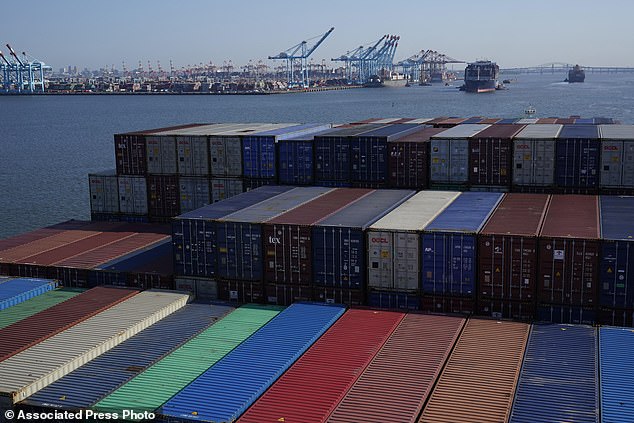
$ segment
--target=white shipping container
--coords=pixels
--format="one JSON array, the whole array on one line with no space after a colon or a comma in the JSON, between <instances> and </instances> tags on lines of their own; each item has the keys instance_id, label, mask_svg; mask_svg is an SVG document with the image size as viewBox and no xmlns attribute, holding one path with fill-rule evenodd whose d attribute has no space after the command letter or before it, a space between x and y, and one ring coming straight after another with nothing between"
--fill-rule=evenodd
<instances>
[{"instance_id":1,"label":"white shipping container","mask_svg":"<svg viewBox=\"0 0 634 423\"><path fill-rule=\"evenodd\" d=\"M101 173L89 175L90 203L92 213L119 213L119 194L118 179L115 171Z\"/></svg>"},{"instance_id":2,"label":"white shipping container","mask_svg":"<svg viewBox=\"0 0 634 423\"><path fill-rule=\"evenodd\" d=\"M211 176L227 176L240 177L242 174L242 144L240 136L211 136L209 142Z\"/></svg>"},{"instance_id":3,"label":"white shipping container","mask_svg":"<svg viewBox=\"0 0 634 423\"><path fill-rule=\"evenodd\" d=\"M367 234L368 254L368 286L377 289L405 291L418 291L420 286L420 232L439 214L459 196L460 192L430 191L421 191L369 227Z\"/></svg>"},{"instance_id":4,"label":"white shipping container","mask_svg":"<svg viewBox=\"0 0 634 423\"><path fill-rule=\"evenodd\" d=\"M177 173L176 137L172 136L146 136L147 168L147 174L161 174L172 175Z\"/></svg>"},{"instance_id":5,"label":"white shipping container","mask_svg":"<svg viewBox=\"0 0 634 423\"><path fill-rule=\"evenodd\" d=\"M119 190L119 208L121 213L143 215L148 213L147 189L147 185L145 177L139 176L118 176Z\"/></svg>"},{"instance_id":6,"label":"white shipping container","mask_svg":"<svg viewBox=\"0 0 634 423\"><path fill-rule=\"evenodd\" d=\"M205 176L209 175L209 154L208 137L204 136L177 136L178 171L179 175L192 176Z\"/></svg>"},{"instance_id":7,"label":"white shipping container","mask_svg":"<svg viewBox=\"0 0 634 423\"><path fill-rule=\"evenodd\" d=\"M217 202L227 198L229 198L239 194L243 192L243 182L241 179L213 178L211 181L211 196L212 202Z\"/></svg>"},{"instance_id":8,"label":"white shipping container","mask_svg":"<svg viewBox=\"0 0 634 423\"><path fill-rule=\"evenodd\" d=\"M209 179L202 177L179 177L180 213L185 213L189 211L195 210L211 203L210 183Z\"/></svg>"},{"instance_id":9,"label":"white shipping container","mask_svg":"<svg viewBox=\"0 0 634 423\"><path fill-rule=\"evenodd\" d=\"M513 138L513 184L520 186L552 186L554 182L555 158L555 142L563 125L555 124L541 124L539 125L528 125Z\"/></svg>"},{"instance_id":10,"label":"white shipping container","mask_svg":"<svg viewBox=\"0 0 634 423\"><path fill-rule=\"evenodd\" d=\"M600 125L601 145L601 159L600 182L600 187L621 187L634 188L634 125Z\"/></svg>"},{"instance_id":11,"label":"white shipping container","mask_svg":"<svg viewBox=\"0 0 634 423\"><path fill-rule=\"evenodd\" d=\"M431 173L430 181L433 183L466 183L469 178L469 138L489 127L491 125L469 124L461 124L435 135L431 138L430 149L430 165Z\"/></svg>"},{"instance_id":12,"label":"white shipping container","mask_svg":"<svg viewBox=\"0 0 634 423\"><path fill-rule=\"evenodd\" d=\"M21 401L114 347L184 306L190 298L187 294L163 291L144 291L96 315L1 362L0 363L0 395L9 397L14 404Z\"/></svg>"}]
</instances>

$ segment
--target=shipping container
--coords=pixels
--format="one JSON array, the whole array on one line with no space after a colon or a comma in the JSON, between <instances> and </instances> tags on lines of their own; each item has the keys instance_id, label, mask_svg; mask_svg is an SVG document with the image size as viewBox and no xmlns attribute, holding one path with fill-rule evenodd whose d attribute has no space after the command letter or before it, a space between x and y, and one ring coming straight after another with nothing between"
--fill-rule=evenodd
<instances>
[{"instance_id":1,"label":"shipping container","mask_svg":"<svg viewBox=\"0 0 634 423\"><path fill-rule=\"evenodd\" d=\"M14 404L25 399L96 357L108 351L127 339L184 306L187 302L188 296L181 293L162 291L144 291L70 328L43 341L12 357L6 359L0 363L0 400ZM25 366L29 369L28 373L24 372ZM44 355L47 360L41 360ZM79 343L81 348L76 348Z\"/></svg>"},{"instance_id":2,"label":"shipping container","mask_svg":"<svg viewBox=\"0 0 634 423\"><path fill-rule=\"evenodd\" d=\"M487 124L488 125L499 123L498 122L502 120L499 118L486 118L479 122L479 124L483 125Z\"/></svg>"},{"instance_id":3,"label":"shipping container","mask_svg":"<svg viewBox=\"0 0 634 423\"><path fill-rule=\"evenodd\" d=\"M144 175L147 173L146 144L145 136L141 133L132 133L128 134L114 134L116 170L118 175Z\"/></svg>"},{"instance_id":4,"label":"shipping container","mask_svg":"<svg viewBox=\"0 0 634 423\"><path fill-rule=\"evenodd\" d=\"M469 139L475 135L489 127L491 125L459 125L437 134L431 137L430 152L430 183L449 183L466 184L469 179Z\"/></svg>"},{"instance_id":5,"label":"shipping container","mask_svg":"<svg viewBox=\"0 0 634 423\"><path fill-rule=\"evenodd\" d=\"M119 187L117 175L114 170L89 175L90 205L91 213L108 213L119 214Z\"/></svg>"},{"instance_id":6,"label":"shipping container","mask_svg":"<svg viewBox=\"0 0 634 423\"><path fill-rule=\"evenodd\" d=\"M474 297L476 292L477 234L484 225L504 195L497 193L484 193L466 192L461 194L442 212L426 226L421 237L422 287L423 294Z\"/></svg>"},{"instance_id":7,"label":"shipping container","mask_svg":"<svg viewBox=\"0 0 634 423\"><path fill-rule=\"evenodd\" d=\"M537 124L556 124L557 122L557 118L539 118L537 122Z\"/></svg>"},{"instance_id":8,"label":"shipping container","mask_svg":"<svg viewBox=\"0 0 634 423\"><path fill-rule=\"evenodd\" d=\"M265 303L283 306L287 306L295 302L308 302L313 300L314 294L313 286L305 285L266 283L265 286Z\"/></svg>"},{"instance_id":9,"label":"shipping container","mask_svg":"<svg viewBox=\"0 0 634 423\"><path fill-rule=\"evenodd\" d=\"M119 412L124 409L153 411L157 409L261 328L280 312L281 308L273 306L246 305L235 310L165 357L95 404L92 409L105 412Z\"/></svg>"},{"instance_id":10,"label":"shipping container","mask_svg":"<svg viewBox=\"0 0 634 423\"><path fill-rule=\"evenodd\" d=\"M218 300L218 283L215 279L187 277L175 277L175 289L179 291L186 291L191 293L193 297L199 300L207 301L211 300L212 301Z\"/></svg>"},{"instance_id":11,"label":"shipping container","mask_svg":"<svg viewBox=\"0 0 634 423\"><path fill-rule=\"evenodd\" d=\"M262 224L292 209L317 198L332 190L328 188L318 187L302 187L293 189L263 202L220 218L216 224L217 276L232 280L245 280L258 281L264 278L263 260L267 258L263 252L263 231Z\"/></svg>"},{"instance_id":12,"label":"shipping container","mask_svg":"<svg viewBox=\"0 0 634 423\"><path fill-rule=\"evenodd\" d=\"M24 400L20 405L35 409L44 410L50 408L76 411L90 407L108 394L134 377L210 326L232 310L231 307L216 305L188 304L105 353Z\"/></svg>"},{"instance_id":13,"label":"shipping container","mask_svg":"<svg viewBox=\"0 0 634 423\"><path fill-rule=\"evenodd\" d=\"M211 203L211 199L210 180L202 177L178 177L179 187L180 212L185 213L205 206Z\"/></svg>"},{"instance_id":14,"label":"shipping container","mask_svg":"<svg viewBox=\"0 0 634 423\"><path fill-rule=\"evenodd\" d=\"M174 175L178 173L177 164L176 139L174 136L162 135L148 135L146 138L146 147L147 173L157 175Z\"/></svg>"},{"instance_id":15,"label":"shipping container","mask_svg":"<svg viewBox=\"0 0 634 423\"><path fill-rule=\"evenodd\" d=\"M514 423L542 421L546 422L581 422L594 423L599 421L597 354L596 349L597 337L595 328L583 326L559 325L533 325L528 342L515 397L510 422Z\"/></svg>"},{"instance_id":16,"label":"shipping container","mask_svg":"<svg viewBox=\"0 0 634 423\"><path fill-rule=\"evenodd\" d=\"M634 334L630 329L603 327L599 329L599 356L598 360L600 364L600 403L601 421L606 423L611 422L615 423L629 421L634 421L634 395L632 382L634 382L634 359L631 352L634 348Z\"/></svg>"},{"instance_id":17,"label":"shipping container","mask_svg":"<svg viewBox=\"0 0 634 423\"><path fill-rule=\"evenodd\" d=\"M246 411L239 421L243 423L258 423L277 420L282 414L285 420L307 423L312 422L326 422L329 416L355 383L405 316L403 313L365 310L349 310L300 358Z\"/></svg>"},{"instance_id":18,"label":"shipping container","mask_svg":"<svg viewBox=\"0 0 634 423\"><path fill-rule=\"evenodd\" d=\"M50 291L14 306L0 314L0 330L8 326L33 315L47 309L71 298L84 291L72 288L63 288Z\"/></svg>"},{"instance_id":19,"label":"shipping container","mask_svg":"<svg viewBox=\"0 0 634 423\"><path fill-rule=\"evenodd\" d=\"M478 298L477 301L477 305L478 305L476 314L499 319L513 319L513 320L530 322L536 319L536 307L534 301L521 301L502 299Z\"/></svg>"},{"instance_id":20,"label":"shipping container","mask_svg":"<svg viewBox=\"0 0 634 423\"><path fill-rule=\"evenodd\" d=\"M288 307L256 333L237 347L194 381L164 404L159 410L157 414L170 418L178 418L184 420L235 421L243 413L318 339L340 318L346 309L338 306L296 303ZM208 401L212 397L216 401Z\"/></svg>"},{"instance_id":21,"label":"shipping container","mask_svg":"<svg viewBox=\"0 0 634 423\"><path fill-rule=\"evenodd\" d=\"M312 226L322 220L367 196L374 191L367 189L336 189L317 197L295 208L266 221L263 227L264 277L266 281L275 283L309 285L313 284Z\"/></svg>"},{"instance_id":22,"label":"shipping container","mask_svg":"<svg viewBox=\"0 0 634 423\"><path fill-rule=\"evenodd\" d=\"M216 202L227 199L240 194L245 191L244 186L243 180L235 178L211 178L211 201L215 203ZM254 189L259 187L255 187Z\"/></svg>"},{"instance_id":23,"label":"shipping container","mask_svg":"<svg viewBox=\"0 0 634 423\"><path fill-rule=\"evenodd\" d=\"M264 283L261 281L239 280L230 280L222 279L217 281L218 299L227 302L229 302L236 305L248 303L262 303L266 302L266 294L264 288Z\"/></svg>"},{"instance_id":24,"label":"shipping container","mask_svg":"<svg viewBox=\"0 0 634 423\"><path fill-rule=\"evenodd\" d=\"M177 176L157 175L152 175L147 177L148 198L148 210L151 218L165 218L174 217L180 214L179 184Z\"/></svg>"},{"instance_id":25,"label":"shipping container","mask_svg":"<svg viewBox=\"0 0 634 423\"><path fill-rule=\"evenodd\" d=\"M386 422L415 423L429 395L465 323L464 319L451 317L407 314L384 345L327 419L328 423L356 423L361 420L371 422Z\"/></svg>"},{"instance_id":26,"label":"shipping container","mask_svg":"<svg viewBox=\"0 0 634 423\"><path fill-rule=\"evenodd\" d=\"M460 123L462 124L477 124L482 122L485 118L481 116L475 116L473 117L468 118L464 121Z\"/></svg>"},{"instance_id":27,"label":"shipping container","mask_svg":"<svg viewBox=\"0 0 634 423\"><path fill-rule=\"evenodd\" d=\"M603 188L634 188L634 125L600 125L601 149L600 186Z\"/></svg>"},{"instance_id":28,"label":"shipping container","mask_svg":"<svg viewBox=\"0 0 634 423\"><path fill-rule=\"evenodd\" d=\"M471 319L467 323L443 370L423 411L419 422L445 422L476 421L498 422L509 421L512 404L530 326L524 323Z\"/></svg>"},{"instance_id":29,"label":"shipping container","mask_svg":"<svg viewBox=\"0 0 634 423\"><path fill-rule=\"evenodd\" d=\"M516 124L526 125L530 125L535 124L537 123L539 119L537 118L521 118L523 119L519 119L516 123L515 121Z\"/></svg>"},{"instance_id":30,"label":"shipping container","mask_svg":"<svg viewBox=\"0 0 634 423\"><path fill-rule=\"evenodd\" d=\"M577 118L574 120L574 124L595 124L594 118Z\"/></svg>"},{"instance_id":31,"label":"shipping container","mask_svg":"<svg viewBox=\"0 0 634 423\"><path fill-rule=\"evenodd\" d=\"M440 116L442 117L437 117L429 120L426 122L424 123L427 125L431 125L437 128L439 123L449 118L449 116Z\"/></svg>"},{"instance_id":32,"label":"shipping container","mask_svg":"<svg viewBox=\"0 0 634 423\"><path fill-rule=\"evenodd\" d=\"M174 245L174 270L176 275L189 276L214 276L216 269L216 249L215 220L219 218L258 203L290 190L292 187L272 187L265 187L236 196L218 203L212 204L177 217L172 224L172 238Z\"/></svg>"},{"instance_id":33,"label":"shipping container","mask_svg":"<svg viewBox=\"0 0 634 423\"><path fill-rule=\"evenodd\" d=\"M550 195L512 193L506 195L478 236L478 297L485 300L535 301L538 277L538 238L550 199Z\"/></svg>"},{"instance_id":34,"label":"shipping container","mask_svg":"<svg viewBox=\"0 0 634 423\"><path fill-rule=\"evenodd\" d=\"M421 300L419 297L420 306L420 310L425 312L447 314L470 315L476 313L476 304L474 298L450 296L444 295L435 296L427 293Z\"/></svg>"},{"instance_id":35,"label":"shipping container","mask_svg":"<svg viewBox=\"0 0 634 423\"><path fill-rule=\"evenodd\" d=\"M600 307L596 315L596 322L602 325L621 326L625 326L630 327L634 326L634 308L624 309L619 309L604 307Z\"/></svg>"},{"instance_id":36,"label":"shipping container","mask_svg":"<svg viewBox=\"0 0 634 423\"><path fill-rule=\"evenodd\" d=\"M501 190L509 190L512 181L513 149L512 138L525 127L522 125L494 125L471 137L469 141L469 160L470 164L469 183L473 186L491 186L499 188Z\"/></svg>"},{"instance_id":37,"label":"shipping container","mask_svg":"<svg viewBox=\"0 0 634 423\"><path fill-rule=\"evenodd\" d=\"M634 197L600 196L601 235L602 241L600 260L600 283L599 291L600 305L606 307L628 309L634 308L634 219Z\"/></svg>"},{"instance_id":38,"label":"shipping container","mask_svg":"<svg viewBox=\"0 0 634 423\"><path fill-rule=\"evenodd\" d=\"M340 288L317 286L313 286L313 301L331 304L344 304L350 306L366 305L367 301L365 297L365 291L362 289L354 289Z\"/></svg>"},{"instance_id":39,"label":"shipping container","mask_svg":"<svg viewBox=\"0 0 634 423\"><path fill-rule=\"evenodd\" d=\"M581 324L592 325L597 322L597 318L596 309L593 307L588 307L546 304L540 303L537 307L537 321L544 322L566 324Z\"/></svg>"},{"instance_id":40,"label":"shipping container","mask_svg":"<svg viewBox=\"0 0 634 423\"><path fill-rule=\"evenodd\" d=\"M600 235L598 196L564 195L553 195L545 217L539 240L539 275L538 296L541 303L574 306L596 306L598 302Z\"/></svg>"},{"instance_id":41,"label":"shipping container","mask_svg":"<svg viewBox=\"0 0 634 423\"><path fill-rule=\"evenodd\" d=\"M452 117L451 118L447 118L437 122L435 125L436 126L440 128L450 128L463 123L467 120L466 118Z\"/></svg>"},{"instance_id":42,"label":"shipping container","mask_svg":"<svg viewBox=\"0 0 634 423\"><path fill-rule=\"evenodd\" d=\"M496 125L505 125L514 124L520 119L518 118L503 118L505 119L498 120L496 123Z\"/></svg>"},{"instance_id":43,"label":"shipping container","mask_svg":"<svg viewBox=\"0 0 634 423\"><path fill-rule=\"evenodd\" d=\"M352 137L350 141L351 159L351 181L353 185L358 187L381 188L387 186L388 176L388 142L399 139L420 129L419 125L415 124L393 124L368 132Z\"/></svg>"},{"instance_id":44,"label":"shipping container","mask_svg":"<svg viewBox=\"0 0 634 423\"><path fill-rule=\"evenodd\" d=\"M428 188L429 182L429 160L430 138L445 130L438 128L421 128L416 132L398 139L389 141L388 144L388 185L393 188L403 188L420 190Z\"/></svg>"},{"instance_id":45,"label":"shipping container","mask_svg":"<svg viewBox=\"0 0 634 423\"><path fill-rule=\"evenodd\" d=\"M529 186L550 187L554 186L555 159L555 142L562 128L562 125L546 124L541 125L528 125L517 134L513 139L513 186Z\"/></svg>"},{"instance_id":46,"label":"shipping container","mask_svg":"<svg viewBox=\"0 0 634 423\"><path fill-rule=\"evenodd\" d=\"M312 185L314 181L314 154L313 150L314 140L314 136L303 136L305 137L292 138L284 140L280 140L277 145L278 167L278 180L281 185Z\"/></svg>"},{"instance_id":47,"label":"shipping container","mask_svg":"<svg viewBox=\"0 0 634 423\"><path fill-rule=\"evenodd\" d=\"M0 311L14 306L29 300L43 294L56 288L59 282L52 280L28 278L13 278L11 279L2 281L0 285Z\"/></svg>"},{"instance_id":48,"label":"shipping container","mask_svg":"<svg viewBox=\"0 0 634 423\"><path fill-rule=\"evenodd\" d=\"M209 176L210 172L209 161L210 161L209 144L208 136L176 136L178 168L178 174L182 176Z\"/></svg>"},{"instance_id":49,"label":"shipping container","mask_svg":"<svg viewBox=\"0 0 634 423\"><path fill-rule=\"evenodd\" d=\"M432 118L416 118L409 121L407 122L413 124L418 124L420 125L425 124L425 125L429 122L433 120Z\"/></svg>"},{"instance_id":50,"label":"shipping container","mask_svg":"<svg viewBox=\"0 0 634 423\"><path fill-rule=\"evenodd\" d=\"M385 309L391 309L398 310L396 309L409 310L419 310L421 305L419 293L415 293L404 291L383 290L370 288L368 294L367 304L371 307Z\"/></svg>"},{"instance_id":51,"label":"shipping container","mask_svg":"<svg viewBox=\"0 0 634 423\"><path fill-rule=\"evenodd\" d=\"M276 179L272 178L265 179L243 178L242 181L243 187L243 191L249 191L263 186L272 185L276 185Z\"/></svg>"},{"instance_id":52,"label":"shipping container","mask_svg":"<svg viewBox=\"0 0 634 423\"><path fill-rule=\"evenodd\" d=\"M119 207L120 213L135 215L148 215L148 194L147 185L145 177L137 176L118 176Z\"/></svg>"},{"instance_id":53,"label":"shipping container","mask_svg":"<svg viewBox=\"0 0 634 423\"><path fill-rule=\"evenodd\" d=\"M375 289L391 289L399 291L411 291L418 292L420 288L420 233L429 223L458 197L460 193L439 191L422 191L412 197L368 228L367 235L368 249L368 287Z\"/></svg>"},{"instance_id":54,"label":"shipping container","mask_svg":"<svg viewBox=\"0 0 634 423\"><path fill-rule=\"evenodd\" d=\"M559 124L569 125L573 125L576 118L570 117L568 118L557 118L556 123Z\"/></svg>"},{"instance_id":55,"label":"shipping container","mask_svg":"<svg viewBox=\"0 0 634 423\"><path fill-rule=\"evenodd\" d=\"M312 230L312 265L313 271L312 280L315 285L329 287L360 289L365 288L366 272L365 254L366 246L364 231L373 223L414 195L414 191L398 190L378 190L372 192L341 210L316 223Z\"/></svg>"},{"instance_id":56,"label":"shipping container","mask_svg":"<svg viewBox=\"0 0 634 423\"><path fill-rule=\"evenodd\" d=\"M598 188L599 184L600 154L600 146L598 129L597 125L565 125L560 132L556 142L555 182L558 187L563 187L569 190L592 190Z\"/></svg>"}]
</instances>

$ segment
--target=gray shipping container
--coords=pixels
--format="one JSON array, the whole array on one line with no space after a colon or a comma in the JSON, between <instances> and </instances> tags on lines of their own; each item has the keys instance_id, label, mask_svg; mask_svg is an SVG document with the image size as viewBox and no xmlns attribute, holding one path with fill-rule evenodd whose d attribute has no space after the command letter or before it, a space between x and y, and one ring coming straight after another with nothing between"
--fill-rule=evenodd
<instances>
[{"instance_id":1,"label":"gray shipping container","mask_svg":"<svg viewBox=\"0 0 634 423\"><path fill-rule=\"evenodd\" d=\"M634 125L600 125L601 151L600 187L626 187L630 188L634 187Z\"/></svg>"},{"instance_id":2,"label":"gray shipping container","mask_svg":"<svg viewBox=\"0 0 634 423\"><path fill-rule=\"evenodd\" d=\"M194 176L205 176L209 175L209 152L208 137L204 136L178 136L176 139L177 144L178 166L178 171L179 175Z\"/></svg>"},{"instance_id":3,"label":"gray shipping container","mask_svg":"<svg viewBox=\"0 0 634 423\"><path fill-rule=\"evenodd\" d=\"M139 176L118 176L119 194L119 204L120 212L126 214L131 214L144 215L148 213L147 186L145 177Z\"/></svg>"},{"instance_id":4,"label":"gray shipping container","mask_svg":"<svg viewBox=\"0 0 634 423\"><path fill-rule=\"evenodd\" d=\"M199 208L211 203L210 180L204 177L179 177L179 188L180 210L182 214Z\"/></svg>"},{"instance_id":5,"label":"gray shipping container","mask_svg":"<svg viewBox=\"0 0 634 423\"><path fill-rule=\"evenodd\" d=\"M367 234L368 256L368 287L376 289L383 289L403 291L418 291L420 287L420 247L421 243L420 232L439 214L461 194L457 192L433 191L421 191L381 219L369 227Z\"/></svg>"},{"instance_id":6,"label":"gray shipping container","mask_svg":"<svg viewBox=\"0 0 634 423\"><path fill-rule=\"evenodd\" d=\"M555 156L555 142L563 125L553 124L542 124L540 125L528 125L513 138L513 185L520 186L552 186L554 182Z\"/></svg>"},{"instance_id":7,"label":"gray shipping container","mask_svg":"<svg viewBox=\"0 0 634 423\"><path fill-rule=\"evenodd\" d=\"M175 287L177 291L183 291L192 293L196 299L203 300L218 300L218 286L217 281L212 279L180 277L175 277Z\"/></svg>"},{"instance_id":8,"label":"gray shipping container","mask_svg":"<svg viewBox=\"0 0 634 423\"><path fill-rule=\"evenodd\" d=\"M146 137L146 144L147 174L158 174L173 175L177 173L176 139L174 136L159 136L154 135Z\"/></svg>"},{"instance_id":9,"label":"gray shipping container","mask_svg":"<svg viewBox=\"0 0 634 423\"><path fill-rule=\"evenodd\" d=\"M113 170L89 175L90 203L91 209L91 213L119 213L119 196L118 179L115 171Z\"/></svg>"},{"instance_id":10,"label":"gray shipping container","mask_svg":"<svg viewBox=\"0 0 634 423\"><path fill-rule=\"evenodd\" d=\"M243 181L241 179L219 178L211 178L211 201L216 202L232 197L241 193L244 191L243 185Z\"/></svg>"},{"instance_id":11,"label":"gray shipping container","mask_svg":"<svg viewBox=\"0 0 634 423\"><path fill-rule=\"evenodd\" d=\"M431 173L431 183L467 183L469 178L469 139L491 125L467 124L463 124L454 127L431 137L430 165Z\"/></svg>"}]
</instances>

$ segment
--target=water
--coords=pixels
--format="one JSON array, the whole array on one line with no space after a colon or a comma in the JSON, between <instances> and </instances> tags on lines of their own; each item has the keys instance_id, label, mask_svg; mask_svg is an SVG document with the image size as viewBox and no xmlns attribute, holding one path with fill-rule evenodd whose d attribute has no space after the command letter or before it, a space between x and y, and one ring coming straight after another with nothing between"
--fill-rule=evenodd
<instances>
[{"instance_id":1,"label":"water","mask_svg":"<svg viewBox=\"0 0 634 423\"><path fill-rule=\"evenodd\" d=\"M569 84L560 82L566 75L561 73L552 75L517 75L518 82L509 85L510 90L478 95L460 92L454 87L441 86L365 89L284 95L256 96L80 96L0 97L0 238L70 219L89 219L88 173L115 168L113 133L195 122L345 122L373 117L421 117L456 116L521 117L526 107L532 105L537 111L537 117L580 115L584 117L602 116L615 118L625 123L634 123L634 74L588 74L584 84Z\"/></svg>"}]
</instances>

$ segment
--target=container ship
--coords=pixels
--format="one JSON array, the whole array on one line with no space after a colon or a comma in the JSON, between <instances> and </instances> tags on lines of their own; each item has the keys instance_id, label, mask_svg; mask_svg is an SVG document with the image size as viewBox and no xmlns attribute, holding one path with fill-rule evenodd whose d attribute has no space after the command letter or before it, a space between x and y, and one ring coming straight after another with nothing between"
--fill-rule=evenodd
<instances>
[{"instance_id":1,"label":"container ship","mask_svg":"<svg viewBox=\"0 0 634 423\"><path fill-rule=\"evenodd\" d=\"M573 68L569 70L568 74L568 78L564 81L566 82L573 83L580 82L584 82L585 78L585 73L583 69L577 64Z\"/></svg>"},{"instance_id":2,"label":"container ship","mask_svg":"<svg viewBox=\"0 0 634 423\"><path fill-rule=\"evenodd\" d=\"M465 70L464 81L464 85L460 88L467 92L479 93L486 92L494 92L497 86L497 79L499 75L499 67L496 63L489 61L478 61L468 65Z\"/></svg>"}]
</instances>

